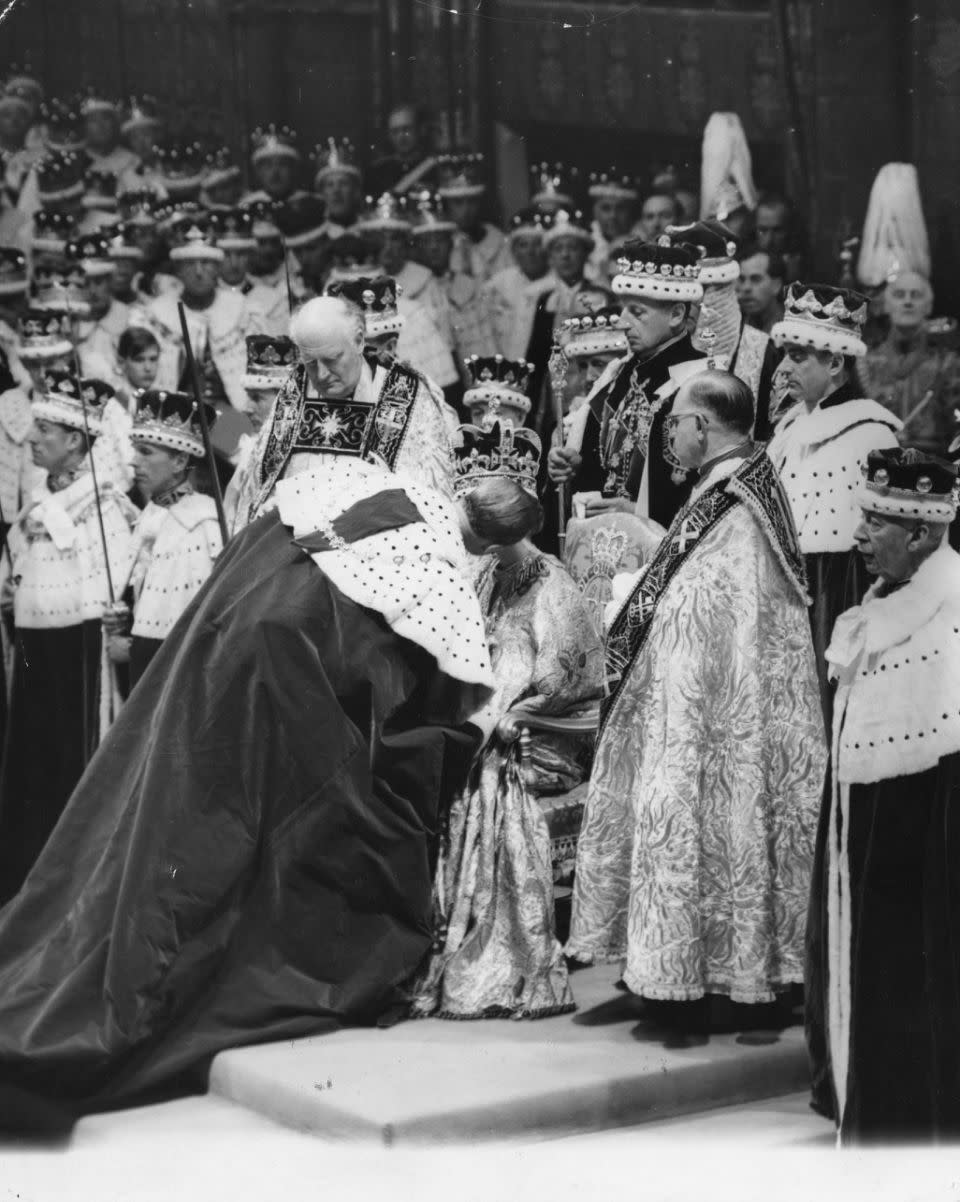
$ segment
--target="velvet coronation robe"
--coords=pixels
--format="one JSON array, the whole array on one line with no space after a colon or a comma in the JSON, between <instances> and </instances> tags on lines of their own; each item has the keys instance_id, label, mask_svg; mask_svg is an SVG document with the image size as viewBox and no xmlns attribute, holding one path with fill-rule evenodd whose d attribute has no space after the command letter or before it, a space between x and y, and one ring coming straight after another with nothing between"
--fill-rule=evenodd
<instances>
[{"instance_id":1,"label":"velvet coronation robe","mask_svg":"<svg viewBox=\"0 0 960 1202\"><path fill-rule=\"evenodd\" d=\"M0 914L0 1116L4 1087L73 1102L84 1110L130 1101L199 1073L225 1047L323 1032L342 1022L372 1020L394 1004L430 946L432 865L441 810L463 783L481 734L467 719L485 700L492 677L479 605L464 575L464 552L452 506L440 496L373 465L327 456L325 486L305 477L280 483L277 508L236 535L146 671L82 778L55 832L20 893Z\"/></svg>"},{"instance_id":2,"label":"velvet coronation robe","mask_svg":"<svg viewBox=\"0 0 960 1202\"><path fill-rule=\"evenodd\" d=\"M945 543L924 562L906 584L889 592L874 584L862 603L839 618L827 653L832 677L837 682L830 777L822 824L828 835L823 873L816 876L811 909L811 965L826 997L826 1032L816 1029L822 1014L814 1004L808 1017L808 1038L814 1072L813 1107L836 1120L842 1142L902 1139L956 1141L960 1136L960 556ZM830 1052L826 1073L822 1062L824 1040Z\"/></svg>"},{"instance_id":3,"label":"velvet coronation robe","mask_svg":"<svg viewBox=\"0 0 960 1202\"><path fill-rule=\"evenodd\" d=\"M733 458L716 466L698 486L615 618L607 639L607 669L622 676L604 711L579 843L568 954L586 962L625 960L624 980L631 991L653 1000L690 1001L708 994L727 994L734 1002L761 1003L803 979L804 929L817 818L826 762L826 747L806 604L805 579L787 502L768 456L762 451L747 460Z\"/></svg>"}]
</instances>

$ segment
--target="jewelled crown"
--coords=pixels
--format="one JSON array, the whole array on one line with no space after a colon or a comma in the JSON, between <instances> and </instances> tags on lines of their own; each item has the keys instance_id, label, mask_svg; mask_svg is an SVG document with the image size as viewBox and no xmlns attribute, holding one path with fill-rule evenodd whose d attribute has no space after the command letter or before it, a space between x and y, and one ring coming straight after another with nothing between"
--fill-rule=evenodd
<instances>
[{"instance_id":1,"label":"jewelled crown","mask_svg":"<svg viewBox=\"0 0 960 1202\"><path fill-rule=\"evenodd\" d=\"M541 440L533 430L495 421L489 430L468 424L458 427L461 441L455 452L457 461L456 496L463 496L483 482L492 478L511 480L536 497L537 476L541 452Z\"/></svg>"},{"instance_id":2,"label":"jewelled crown","mask_svg":"<svg viewBox=\"0 0 960 1202\"><path fill-rule=\"evenodd\" d=\"M13 247L0 247L0 295L14 295L26 292L29 284L26 258L22 251Z\"/></svg>"},{"instance_id":3,"label":"jewelled crown","mask_svg":"<svg viewBox=\"0 0 960 1202\"><path fill-rule=\"evenodd\" d=\"M115 210L117 206L117 177L113 172L90 168L85 173L83 178L84 192L82 202L84 209L94 209Z\"/></svg>"},{"instance_id":4,"label":"jewelled crown","mask_svg":"<svg viewBox=\"0 0 960 1202\"><path fill-rule=\"evenodd\" d=\"M147 95L130 97L125 117L122 122L121 128L124 133L140 128L157 128L161 123L158 113L158 103L155 97Z\"/></svg>"},{"instance_id":5,"label":"jewelled crown","mask_svg":"<svg viewBox=\"0 0 960 1202\"><path fill-rule=\"evenodd\" d=\"M31 245L34 250L45 251L56 254L62 253L73 229L73 221L68 215L54 210L41 208L34 213Z\"/></svg>"},{"instance_id":6,"label":"jewelled crown","mask_svg":"<svg viewBox=\"0 0 960 1202\"><path fill-rule=\"evenodd\" d=\"M951 522L957 513L960 485L958 481L958 465L909 447L869 452L864 470L865 480L857 500L863 509L884 515L930 520L936 522Z\"/></svg>"},{"instance_id":7,"label":"jewelled crown","mask_svg":"<svg viewBox=\"0 0 960 1202\"><path fill-rule=\"evenodd\" d=\"M439 196L444 199L463 198L480 196L485 192L484 173L484 156L478 153L468 154L439 156L437 163L440 183L438 190Z\"/></svg>"},{"instance_id":8,"label":"jewelled crown","mask_svg":"<svg viewBox=\"0 0 960 1202\"><path fill-rule=\"evenodd\" d=\"M391 230L410 231L412 222L409 215L406 198L395 196L389 192L383 194L377 199L367 196L367 212L357 224L357 230L382 231Z\"/></svg>"},{"instance_id":9,"label":"jewelled crown","mask_svg":"<svg viewBox=\"0 0 960 1202\"><path fill-rule=\"evenodd\" d=\"M319 241L327 236L325 224L325 207L321 197L307 193L285 204L278 213L278 223L285 235L287 246L293 249L303 248Z\"/></svg>"},{"instance_id":10,"label":"jewelled crown","mask_svg":"<svg viewBox=\"0 0 960 1202\"><path fill-rule=\"evenodd\" d=\"M208 190L229 183L240 178L241 171L238 165L234 162L232 153L228 147L222 147L207 153L204 158L203 189Z\"/></svg>"},{"instance_id":11,"label":"jewelled crown","mask_svg":"<svg viewBox=\"0 0 960 1202\"><path fill-rule=\"evenodd\" d=\"M160 181L171 198L180 198L198 194L203 184L206 166L204 150L200 142L190 141L156 146L154 150Z\"/></svg>"},{"instance_id":12,"label":"jewelled crown","mask_svg":"<svg viewBox=\"0 0 960 1202\"><path fill-rule=\"evenodd\" d=\"M738 280L740 273L739 265L736 260L737 242L731 231L718 220L708 219L681 226L668 226L665 232L672 244L678 246L682 245L692 247L698 253L700 270L699 281L701 285L720 285Z\"/></svg>"},{"instance_id":13,"label":"jewelled crown","mask_svg":"<svg viewBox=\"0 0 960 1202\"><path fill-rule=\"evenodd\" d=\"M128 190L121 192L118 197L118 210L123 223L133 226L152 226L156 224L156 211L158 207L157 197L151 189L145 189Z\"/></svg>"},{"instance_id":14,"label":"jewelled crown","mask_svg":"<svg viewBox=\"0 0 960 1202\"><path fill-rule=\"evenodd\" d=\"M560 208L571 208L574 203L573 194L574 190L573 183L575 173L569 170L561 163L550 164L545 162L531 166L531 204L542 212L550 212Z\"/></svg>"},{"instance_id":15,"label":"jewelled crown","mask_svg":"<svg viewBox=\"0 0 960 1202\"><path fill-rule=\"evenodd\" d=\"M457 229L456 223L447 217L443 210L441 199L425 190L411 195L410 200L415 207L416 221L412 231L415 236L422 236L434 233L445 234L454 234Z\"/></svg>"},{"instance_id":16,"label":"jewelled crown","mask_svg":"<svg viewBox=\"0 0 960 1202\"><path fill-rule=\"evenodd\" d=\"M52 422L96 436L100 433L102 415L107 395L95 386L100 381L80 380L71 368L52 367L49 371L44 373L42 393L32 401L32 410L35 418Z\"/></svg>"},{"instance_id":17,"label":"jewelled crown","mask_svg":"<svg viewBox=\"0 0 960 1202\"><path fill-rule=\"evenodd\" d=\"M379 276L336 280L329 284L326 295L340 296L362 308L364 315L366 337L368 341L398 333L404 324L397 308L397 300L401 290L392 277Z\"/></svg>"},{"instance_id":18,"label":"jewelled crown","mask_svg":"<svg viewBox=\"0 0 960 1202\"><path fill-rule=\"evenodd\" d=\"M319 186L329 175L344 174L360 179L361 172L357 159L357 152L352 142L348 139L338 140L330 136L325 142L317 145L310 157L316 168L315 183Z\"/></svg>"},{"instance_id":19,"label":"jewelled crown","mask_svg":"<svg viewBox=\"0 0 960 1202\"><path fill-rule=\"evenodd\" d=\"M867 299L859 293L824 285L809 285L799 282L789 284L784 301L784 318L773 326L771 337L775 345L782 346L788 344L850 356L863 356L867 350L860 334L867 315Z\"/></svg>"},{"instance_id":20,"label":"jewelled crown","mask_svg":"<svg viewBox=\"0 0 960 1202\"><path fill-rule=\"evenodd\" d=\"M253 391L280 388L297 361L297 349L292 340L286 336L248 335L246 339L246 372L242 379L242 387Z\"/></svg>"},{"instance_id":21,"label":"jewelled crown","mask_svg":"<svg viewBox=\"0 0 960 1202\"><path fill-rule=\"evenodd\" d=\"M146 390L139 395L131 435L134 441L144 441L170 450L183 452L199 459L205 453L197 405L191 395L179 392L160 390ZM208 428L212 427L218 416L215 407L204 402Z\"/></svg>"},{"instance_id":22,"label":"jewelled crown","mask_svg":"<svg viewBox=\"0 0 960 1202\"><path fill-rule=\"evenodd\" d=\"M282 210L282 205L272 200L256 200L244 206L250 212L253 223L253 236L257 239L277 239L282 237L282 232L278 223L278 217Z\"/></svg>"},{"instance_id":23,"label":"jewelled crown","mask_svg":"<svg viewBox=\"0 0 960 1202\"><path fill-rule=\"evenodd\" d=\"M83 177L84 173L84 161L79 153L69 150L48 150L40 160L36 168L38 189L41 201L46 202L68 200L82 196L84 189Z\"/></svg>"},{"instance_id":24,"label":"jewelled crown","mask_svg":"<svg viewBox=\"0 0 960 1202\"><path fill-rule=\"evenodd\" d=\"M519 210L512 218L510 224L509 237L528 236L537 236L542 237L544 232L543 215L541 210L532 205Z\"/></svg>"},{"instance_id":25,"label":"jewelled crown","mask_svg":"<svg viewBox=\"0 0 960 1202\"><path fill-rule=\"evenodd\" d=\"M591 173L589 180L589 196L594 199L608 199L634 201L638 199L639 192L636 180L628 175L617 173L615 167L606 172Z\"/></svg>"},{"instance_id":26,"label":"jewelled crown","mask_svg":"<svg viewBox=\"0 0 960 1202\"><path fill-rule=\"evenodd\" d=\"M61 311L49 310L35 306L28 309L19 322L20 344L18 355L23 362L28 364L37 363L71 354L73 347L70 338L71 327L69 315Z\"/></svg>"},{"instance_id":27,"label":"jewelled crown","mask_svg":"<svg viewBox=\"0 0 960 1202\"><path fill-rule=\"evenodd\" d=\"M32 112L33 100L29 89L17 84L7 84L0 91L0 108L9 110L18 109L26 113Z\"/></svg>"},{"instance_id":28,"label":"jewelled crown","mask_svg":"<svg viewBox=\"0 0 960 1202\"><path fill-rule=\"evenodd\" d=\"M80 264L86 276L108 275L115 269L110 253L110 239L103 234L92 234L67 242L65 253L69 261Z\"/></svg>"},{"instance_id":29,"label":"jewelled crown","mask_svg":"<svg viewBox=\"0 0 960 1202\"><path fill-rule=\"evenodd\" d=\"M256 240L253 235L253 218L249 210L240 207L214 210L209 213L209 226L217 246L224 250L231 249L235 250L254 249L256 245Z\"/></svg>"},{"instance_id":30,"label":"jewelled crown","mask_svg":"<svg viewBox=\"0 0 960 1202\"><path fill-rule=\"evenodd\" d=\"M118 102L109 98L96 87L91 85L80 96L79 109L81 116L85 117L94 113L110 113L117 117L119 109Z\"/></svg>"},{"instance_id":31,"label":"jewelled crown","mask_svg":"<svg viewBox=\"0 0 960 1202\"><path fill-rule=\"evenodd\" d=\"M77 108L66 100L54 98L41 107L41 118L47 129L47 145L50 150L71 151L78 152L84 149L84 134L81 119Z\"/></svg>"},{"instance_id":32,"label":"jewelled crown","mask_svg":"<svg viewBox=\"0 0 960 1202\"><path fill-rule=\"evenodd\" d=\"M84 318L89 314L90 306L86 296L87 275L82 264L78 261L67 258L65 267L52 269L34 269L30 301L38 306L65 312L74 320Z\"/></svg>"},{"instance_id":33,"label":"jewelled crown","mask_svg":"<svg viewBox=\"0 0 960 1202\"><path fill-rule=\"evenodd\" d=\"M175 262L192 261L200 261L221 262L225 253L214 243L214 235L208 220L194 220L176 230L177 242L170 251L170 259Z\"/></svg>"},{"instance_id":34,"label":"jewelled crown","mask_svg":"<svg viewBox=\"0 0 960 1202\"><path fill-rule=\"evenodd\" d=\"M297 144L297 135L290 127L271 124L265 127L258 127L253 133L251 140L252 150L251 159L254 164L268 157L285 157L299 160L301 156Z\"/></svg>"},{"instance_id":35,"label":"jewelled crown","mask_svg":"<svg viewBox=\"0 0 960 1202\"><path fill-rule=\"evenodd\" d=\"M544 243L549 246L553 242L562 237L573 237L592 246L593 242L593 237L586 223L583 213L579 210L561 208L551 213L545 213L542 218L542 224L544 232Z\"/></svg>"},{"instance_id":36,"label":"jewelled crown","mask_svg":"<svg viewBox=\"0 0 960 1202\"><path fill-rule=\"evenodd\" d=\"M612 352L624 354L630 349L623 323L622 312L619 306L608 306L589 314L567 318L560 325L559 340L565 355L569 358L587 357Z\"/></svg>"},{"instance_id":37,"label":"jewelled crown","mask_svg":"<svg viewBox=\"0 0 960 1202\"><path fill-rule=\"evenodd\" d=\"M464 404L469 408L473 424L483 429L490 429L495 421L516 426L522 426L532 406L527 393L534 368L532 364L505 358L501 355L485 356L472 355L465 362L473 382L464 395Z\"/></svg>"},{"instance_id":38,"label":"jewelled crown","mask_svg":"<svg viewBox=\"0 0 960 1202\"><path fill-rule=\"evenodd\" d=\"M120 222L104 233L109 237L109 255L113 260L126 259L138 261L143 260L143 253L140 247L132 241L133 226L129 223Z\"/></svg>"},{"instance_id":39,"label":"jewelled crown","mask_svg":"<svg viewBox=\"0 0 960 1202\"><path fill-rule=\"evenodd\" d=\"M672 245L669 238L664 234L656 244L637 240L629 241L624 245L621 259L617 260L618 274L613 278L612 287L615 294L657 300L696 302L702 298L702 287L699 281L699 253L691 247L684 245Z\"/></svg>"}]
</instances>

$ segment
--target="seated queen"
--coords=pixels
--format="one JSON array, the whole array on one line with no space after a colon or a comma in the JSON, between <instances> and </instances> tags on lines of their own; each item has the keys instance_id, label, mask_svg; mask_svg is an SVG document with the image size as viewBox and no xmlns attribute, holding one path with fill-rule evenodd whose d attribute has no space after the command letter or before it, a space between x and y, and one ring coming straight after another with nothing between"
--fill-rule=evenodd
<instances>
[{"instance_id":1,"label":"seated queen","mask_svg":"<svg viewBox=\"0 0 960 1202\"><path fill-rule=\"evenodd\" d=\"M601 648L589 611L574 582L556 559L539 551L529 539L540 529L543 515L535 493L541 445L535 432L513 426L508 416L510 397L498 409L499 420L488 422L468 393L467 400L477 425L462 427L456 490L467 502L481 480L519 481L525 496L490 494L490 504L524 508L528 515L526 538L511 547L496 547L481 559L476 579L494 673L494 693L475 722L489 733L464 787L452 803L442 836L435 882L437 929L429 965L418 983L412 1008L414 1015L458 1019L492 1017L537 1018L575 1009L566 966L555 934L550 839L542 808L524 780L517 744L504 741L496 725L515 705L544 714L560 714L599 694L603 668ZM548 736L535 739L530 760L546 792L570 789L587 775L581 750L569 740Z\"/></svg>"}]
</instances>

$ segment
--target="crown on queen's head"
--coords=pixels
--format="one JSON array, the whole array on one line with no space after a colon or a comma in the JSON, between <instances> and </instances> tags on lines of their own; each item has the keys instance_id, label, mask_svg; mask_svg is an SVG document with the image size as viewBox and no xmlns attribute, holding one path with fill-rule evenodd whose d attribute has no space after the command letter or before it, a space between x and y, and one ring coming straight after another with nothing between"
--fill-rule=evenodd
<instances>
[{"instance_id":1,"label":"crown on queen's head","mask_svg":"<svg viewBox=\"0 0 960 1202\"><path fill-rule=\"evenodd\" d=\"M463 496L488 479L503 479L513 481L535 497L541 450L541 440L534 430L495 421L490 429L484 429L474 425L464 425L459 428L461 443L455 450L457 465L455 488L456 496Z\"/></svg>"}]
</instances>

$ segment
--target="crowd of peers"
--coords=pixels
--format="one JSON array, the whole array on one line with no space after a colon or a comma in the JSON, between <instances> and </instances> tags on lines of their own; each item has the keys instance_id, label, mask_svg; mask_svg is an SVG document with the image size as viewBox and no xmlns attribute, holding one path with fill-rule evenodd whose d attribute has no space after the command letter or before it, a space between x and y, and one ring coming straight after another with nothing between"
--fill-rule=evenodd
<instances>
[{"instance_id":1,"label":"crowd of peers","mask_svg":"<svg viewBox=\"0 0 960 1202\"><path fill-rule=\"evenodd\" d=\"M498 224L482 155L435 155L421 110L405 104L389 115L387 155L362 165L348 142L332 137L306 157L286 126L255 130L248 166L196 141L171 142L149 97L123 106L99 94L46 102L39 81L19 74L0 91L0 498L4 736L0 783L0 1087L19 1090L21 1117L50 1095L81 1109L136 1099L199 1070L224 1046L320 1031L333 1021L550 1016L574 1010L578 966L619 964L623 1004L653 1030L709 1031L789 1022L803 996L815 1105L848 1140L960 1135L960 885L954 825L960 785L960 566L949 535L956 512L960 368L951 320L934 317L929 251L914 168L890 163L876 176L853 279L810 280L800 222L785 196L756 193L744 131L734 114L713 114L705 130L699 195L669 168L649 178L536 164L527 207Z\"/></svg>"}]
</instances>

